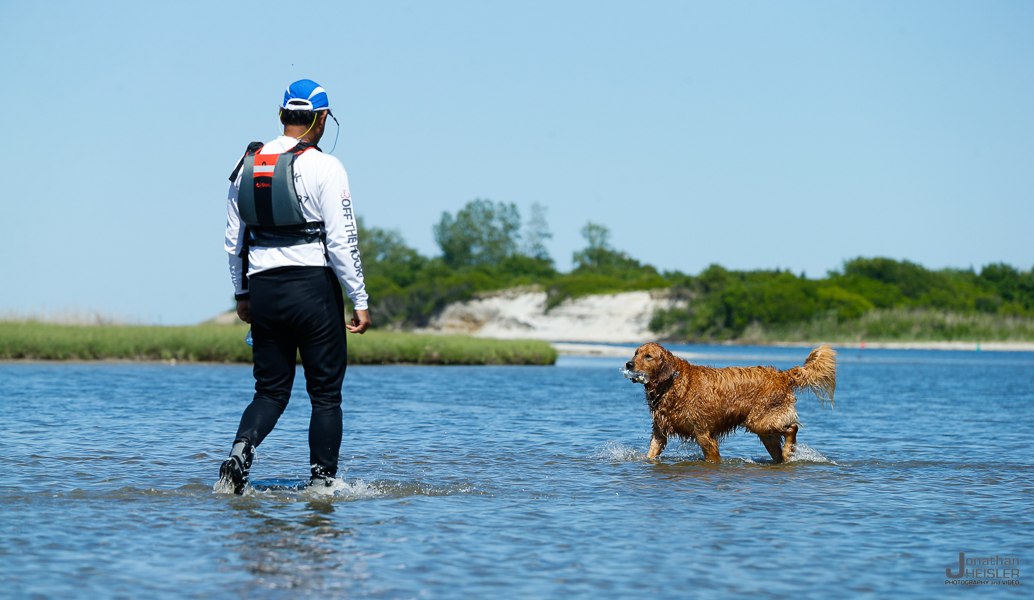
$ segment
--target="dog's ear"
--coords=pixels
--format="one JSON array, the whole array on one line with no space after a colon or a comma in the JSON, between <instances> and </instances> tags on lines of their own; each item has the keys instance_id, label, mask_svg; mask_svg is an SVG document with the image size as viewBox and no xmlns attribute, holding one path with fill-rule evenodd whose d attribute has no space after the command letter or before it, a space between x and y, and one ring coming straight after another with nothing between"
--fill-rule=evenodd
<instances>
[{"instance_id":1,"label":"dog's ear","mask_svg":"<svg viewBox=\"0 0 1034 600\"><path fill-rule=\"evenodd\" d=\"M676 377L678 374L675 363L675 357L668 350L664 349L658 358L659 368L651 379L655 383L659 385L669 381Z\"/></svg>"}]
</instances>

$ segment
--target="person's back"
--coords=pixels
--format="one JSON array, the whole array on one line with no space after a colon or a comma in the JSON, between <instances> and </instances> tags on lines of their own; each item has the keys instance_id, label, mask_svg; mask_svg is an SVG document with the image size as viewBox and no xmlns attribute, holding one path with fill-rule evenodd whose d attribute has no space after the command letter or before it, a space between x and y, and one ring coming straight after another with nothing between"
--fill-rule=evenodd
<instances>
[{"instance_id":1,"label":"person's back","mask_svg":"<svg viewBox=\"0 0 1034 600\"><path fill-rule=\"evenodd\" d=\"M316 145L322 136L330 111L326 92L311 80L300 80L287 89L280 112L285 134L267 143L252 143L231 176L225 244L240 318L252 325L255 395L242 417L229 459L220 466L220 486L241 494L247 485L255 449L271 431L289 401L297 354L301 355L313 411L309 431L311 482L329 483L336 473L342 432L341 389L347 361L345 330L361 334L371 325L358 245L357 226L345 171L338 159L322 153ZM344 321L344 304L338 280L355 305L351 325Z\"/></svg>"}]
</instances>

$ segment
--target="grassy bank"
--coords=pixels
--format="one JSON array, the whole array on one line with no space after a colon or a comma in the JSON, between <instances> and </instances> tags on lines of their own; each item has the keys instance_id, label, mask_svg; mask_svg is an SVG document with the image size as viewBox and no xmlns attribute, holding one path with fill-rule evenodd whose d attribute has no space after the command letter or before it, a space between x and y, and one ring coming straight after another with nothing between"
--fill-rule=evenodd
<instances>
[{"instance_id":1,"label":"grassy bank","mask_svg":"<svg viewBox=\"0 0 1034 600\"><path fill-rule=\"evenodd\" d=\"M834 311L804 322L766 327L756 322L748 326L737 340L741 343L807 342L818 340L836 342L1034 342L1034 318L976 313L961 313L922 309L872 310L855 319L840 320Z\"/></svg>"},{"instance_id":2,"label":"grassy bank","mask_svg":"<svg viewBox=\"0 0 1034 600\"><path fill-rule=\"evenodd\" d=\"M251 363L251 349L243 342L248 328L238 326L206 325L182 327L128 326L81 326L45 324L34 322L0 322L0 359L78 360L121 359ZM348 335L349 364L396 364L484 365L489 364L536 365L555 363L557 353L548 343L528 340L506 341L456 336L438 336L378 331L370 331L363 335Z\"/></svg>"}]
</instances>

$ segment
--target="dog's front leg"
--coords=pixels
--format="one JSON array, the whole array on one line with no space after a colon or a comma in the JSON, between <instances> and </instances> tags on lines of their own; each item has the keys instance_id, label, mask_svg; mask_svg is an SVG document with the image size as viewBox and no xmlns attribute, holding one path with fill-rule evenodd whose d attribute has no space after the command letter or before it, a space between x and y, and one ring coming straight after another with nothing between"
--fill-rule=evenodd
<instances>
[{"instance_id":1,"label":"dog's front leg","mask_svg":"<svg viewBox=\"0 0 1034 600\"><path fill-rule=\"evenodd\" d=\"M709 462L721 462L721 460L717 441L708 434L701 433L696 435L696 440L703 452L705 460Z\"/></svg>"},{"instance_id":2,"label":"dog's front leg","mask_svg":"<svg viewBox=\"0 0 1034 600\"><path fill-rule=\"evenodd\" d=\"M656 458L665 448L667 441L667 437L664 435L655 427L653 431L647 457L651 459Z\"/></svg>"}]
</instances>

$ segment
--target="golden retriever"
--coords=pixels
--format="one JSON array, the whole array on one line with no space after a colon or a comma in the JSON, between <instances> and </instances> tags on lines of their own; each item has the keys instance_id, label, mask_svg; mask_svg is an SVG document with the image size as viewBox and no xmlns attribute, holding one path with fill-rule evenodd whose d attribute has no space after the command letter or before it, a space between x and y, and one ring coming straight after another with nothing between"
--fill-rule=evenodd
<instances>
[{"instance_id":1,"label":"golden retriever","mask_svg":"<svg viewBox=\"0 0 1034 600\"><path fill-rule=\"evenodd\" d=\"M836 382L836 352L826 344L812 350L803 365L782 371L770 366L714 368L695 365L677 357L657 343L649 343L638 347L632 360L626 363L626 377L636 383L644 384L647 402L653 421L652 436L647 456L654 459L662 452L670 435L693 440L701 447L706 461L720 462L719 442L738 427L757 434L775 463L780 463L790 459L794 452L799 421L795 408L795 390L809 389L822 401L828 400L832 406Z\"/></svg>"}]
</instances>

